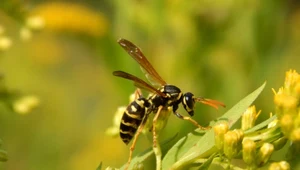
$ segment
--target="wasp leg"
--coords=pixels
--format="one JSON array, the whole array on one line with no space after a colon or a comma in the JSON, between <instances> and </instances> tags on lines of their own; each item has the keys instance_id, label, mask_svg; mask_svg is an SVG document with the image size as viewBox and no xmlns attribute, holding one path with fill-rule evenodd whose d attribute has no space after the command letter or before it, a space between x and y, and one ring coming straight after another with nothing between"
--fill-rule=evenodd
<instances>
[{"instance_id":1,"label":"wasp leg","mask_svg":"<svg viewBox=\"0 0 300 170\"><path fill-rule=\"evenodd\" d=\"M175 111L176 112L173 112L178 118L189 121L199 128L203 130L207 130L212 128L210 126L206 127L204 127L198 124L199 123L195 121L195 120L190 117L186 116L182 116L182 115Z\"/></svg>"},{"instance_id":2,"label":"wasp leg","mask_svg":"<svg viewBox=\"0 0 300 170\"><path fill-rule=\"evenodd\" d=\"M135 135L131 146L130 147L130 151L129 156L126 167L125 166L125 170L127 170L128 169L131 162L133 152L135 148L135 147L138 137L141 133L143 129L145 124L148 117L148 115L146 114L141 123L141 124L138 129Z\"/></svg>"},{"instance_id":3,"label":"wasp leg","mask_svg":"<svg viewBox=\"0 0 300 170\"><path fill-rule=\"evenodd\" d=\"M161 168L161 155L162 157L161 149L158 142L157 137L158 139L158 135L156 131L156 126L157 120L161 111L163 108L163 106L159 106L158 109L158 110L154 118L153 119L153 126L152 124L153 131L152 129L153 137L153 150L155 154L156 158L156 170L160 170Z\"/></svg>"},{"instance_id":4,"label":"wasp leg","mask_svg":"<svg viewBox=\"0 0 300 170\"><path fill-rule=\"evenodd\" d=\"M138 88L137 88L134 93L134 100L135 100L143 96L141 90Z\"/></svg>"}]
</instances>

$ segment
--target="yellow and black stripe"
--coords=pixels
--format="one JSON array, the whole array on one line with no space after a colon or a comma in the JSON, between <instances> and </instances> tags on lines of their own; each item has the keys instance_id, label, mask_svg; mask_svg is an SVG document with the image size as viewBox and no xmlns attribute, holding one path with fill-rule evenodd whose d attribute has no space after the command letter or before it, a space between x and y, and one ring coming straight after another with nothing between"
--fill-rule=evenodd
<instances>
[{"instance_id":1,"label":"yellow and black stripe","mask_svg":"<svg viewBox=\"0 0 300 170\"><path fill-rule=\"evenodd\" d=\"M131 140L135 134L143 119L145 115L145 108L150 106L150 104L147 100L147 99L141 97L132 102L126 109L122 117L120 127L120 136L122 140L125 144L128 144Z\"/></svg>"}]
</instances>

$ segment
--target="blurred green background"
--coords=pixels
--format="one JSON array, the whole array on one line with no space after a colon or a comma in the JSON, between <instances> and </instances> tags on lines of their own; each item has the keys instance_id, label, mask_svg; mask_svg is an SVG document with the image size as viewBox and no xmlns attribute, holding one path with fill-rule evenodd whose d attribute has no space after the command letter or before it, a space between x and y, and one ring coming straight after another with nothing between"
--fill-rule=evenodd
<instances>
[{"instance_id":1,"label":"blurred green background","mask_svg":"<svg viewBox=\"0 0 300 170\"><path fill-rule=\"evenodd\" d=\"M130 0L124 1L118 0L56 1L26 0L1 0L0 5L0 61L1 85L11 91L16 91L23 96L33 96L38 100L37 107L24 112L6 107L7 99L14 106L16 101L7 97L1 98L0 117L0 137L3 141L1 148L8 152L8 161L0 164L0 169L26 169L35 170L70 169L74 170L95 169L101 161L106 166L119 167L127 161L129 149L118 137L114 138L105 134L106 129L113 125L113 118L119 106L127 106L130 94L136 89L131 82L112 76L113 70L122 70L144 78L138 64L115 42L121 37L130 40L139 46L157 70L166 81L179 87L185 92L190 91L196 95L219 100L227 105L226 109L221 108L217 111L209 107L197 104L194 119L203 125L223 114L242 98L255 89L265 81L268 83L266 89L256 102L257 109L262 111L260 121L268 117L273 110L273 95L271 88L278 89L283 83L285 72L295 68L299 73L300 59L300 3L295 0L240 0L236 1L208 0ZM180 120L172 115L165 130L161 136L161 140L169 138L178 132L180 137L195 128L192 124ZM140 136L135 154L149 147L153 144L144 136ZM181 114L186 112L180 107Z\"/></svg>"}]
</instances>

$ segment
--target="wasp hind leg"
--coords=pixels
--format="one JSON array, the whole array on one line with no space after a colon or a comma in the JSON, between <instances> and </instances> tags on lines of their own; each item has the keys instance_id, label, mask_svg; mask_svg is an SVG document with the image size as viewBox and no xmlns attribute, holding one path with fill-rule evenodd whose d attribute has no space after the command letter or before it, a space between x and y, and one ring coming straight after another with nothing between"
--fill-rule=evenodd
<instances>
[{"instance_id":1,"label":"wasp hind leg","mask_svg":"<svg viewBox=\"0 0 300 170\"><path fill-rule=\"evenodd\" d=\"M161 111L163 108L163 106L159 106L158 109L158 110L154 118L153 119L152 131L153 135L153 150L155 154L156 158L156 170L161 170L161 159L162 155L160 146L158 142L158 135L156 131L156 124Z\"/></svg>"},{"instance_id":2,"label":"wasp hind leg","mask_svg":"<svg viewBox=\"0 0 300 170\"><path fill-rule=\"evenodd\" d=\"M141 97L143 97L141 90L138 88L134 91L133 96L133 100L131 101L133 101Z\"/></svg>"},{"instance_id":3,"label":"wasp hind leg","mask_svg":"<svg viewBox=\"0 0 300 170\"><path fill-rule=\"evenodd\" d=\"M205 127L201 126L200 124L190 117L186 116L182 116L182 115L175 111L173 112L178 118L189 121L193 124L199 128L203 130L206 130L211 129L211 126Z\"/></svg>"},{"instance_id":4,"label":"wasp hind leg","mask_svg":"<svg viewBox=\"0 0 300 170\"><path fill-rule=\"evenodd\" d=\"M135 135L132 143L130 147L130 151L129 156L126 167L125 166L125 170L127 170L128 169L132 159L133 152L135 148L138 137L141 133L147 120L148 115L146 114L141 123L141 124L138 129Z\"/></svg>"}]
</instances>

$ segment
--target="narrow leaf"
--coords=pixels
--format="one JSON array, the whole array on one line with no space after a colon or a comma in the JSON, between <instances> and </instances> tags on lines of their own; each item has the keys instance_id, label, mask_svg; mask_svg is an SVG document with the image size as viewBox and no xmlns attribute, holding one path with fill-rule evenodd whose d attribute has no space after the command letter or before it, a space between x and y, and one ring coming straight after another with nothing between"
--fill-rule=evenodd
<instances>
[{"instance_id":1,"label":"narrow leaf","mask_svg":"<svg viewBox=\"0 0 300 170\"><path fill-rule=\"evenodd\" d=\"M100 163L96 170L101 170L102 168L102 162L100 162Z\"/></svg>"},{"instance_id":2,"label":"narrow leaf","mask_svg":"<svg viewBox=\"0 0 300 170\"><path fill-rule=\"evenodd\" d=\"M273 116L257 125L245 131L245 135L246 134L257 131L257 130L261 129L266 126L278 117L275 115Z\"/></svg>"},{"instance_id":3,"label":"narrow leaf","mask_svg":"<svg viewBox=\"0 0 300 170\"><path fill-rule=\"evenodd\" d=\"M197 169L202 170L207 170L211 164L213 160L217 154L213 154L206 160L208 161L206 161Z\"/></svg>"}]
</instances>

